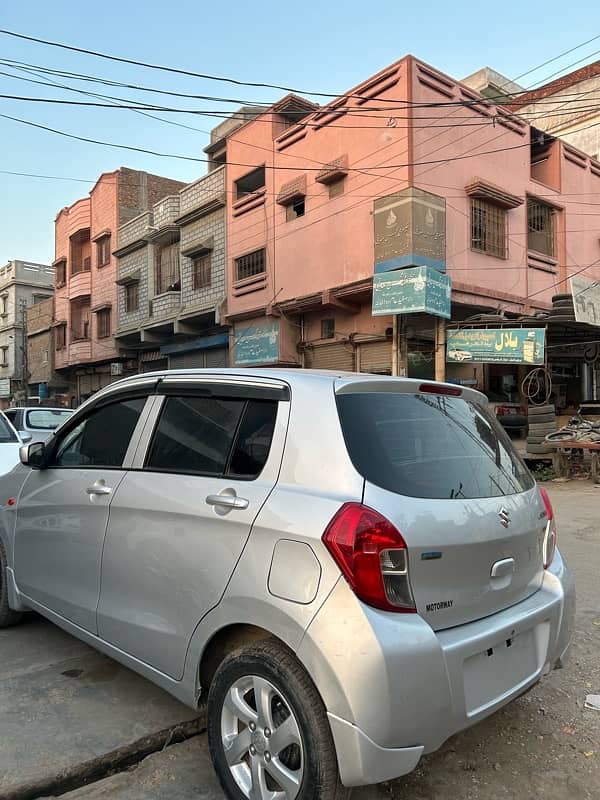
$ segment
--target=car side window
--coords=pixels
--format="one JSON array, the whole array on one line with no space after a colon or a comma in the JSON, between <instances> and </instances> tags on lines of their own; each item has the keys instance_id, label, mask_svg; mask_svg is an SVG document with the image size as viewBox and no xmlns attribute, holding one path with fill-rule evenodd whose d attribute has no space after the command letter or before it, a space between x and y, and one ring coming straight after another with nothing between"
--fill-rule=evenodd
<instances>
[{"instance_id":1,"label":"car side window","mask_svg":"<svg viewBox=\"0 0 600 800\"><path fill-rule=\"evenodd\" d=\"M262 470L266 462L270 448L277 410L277 401L246 400L235 398L193 397L167 397L151 443L145 466L148 470L211 476L227 476L246 480L256 478Z\"/></svg>"},{"instance_id":2,"label":"car side window","mask_svg":"<svg viewBox=\"0 0 600 800\"><path fill-rule=\"evenodd\" d=\"M15 410L9 410L11 409L4 411L5 415L14 426L16 426L17 416L17 411Z\"/></svg>"},{"instance_id":3,"label":"car side window","mask_svg":"<svg viewBox=\"0 0 600 800\"><path fill-rule=\"evenodd\" d=\"M92 411L77 425L60 438L48 463L48 467L94 467L117 468L122 465L130 440L146 402L145 398L137 398L108 404Z\"/></svg>"},{"instance_id":4,"label":"car side window","mask_svg":"<svg viewBox=\"0 0 600 800\"><path fill-rule=\"evenodd\" d=\"M223 475L226 466L230 450L245 404L243 399L183 396L179 397L172 396L165 399L161 415L151 443L145 467L150 470L208 475Z\"/></svg>"},{"instance_id":5,"label":"car side window","mask_svg":"<svg viewBox=\"0 0 600 800\"><path fill-rule=\"evenodd\" d=\"M229 466L227 471L227 475L244 479L250 479L258 477L265 465L269 454L275 425L278 405L276 401L268 400L252 400L247 403L238 431Z\"/></svg>"}]
</instances>

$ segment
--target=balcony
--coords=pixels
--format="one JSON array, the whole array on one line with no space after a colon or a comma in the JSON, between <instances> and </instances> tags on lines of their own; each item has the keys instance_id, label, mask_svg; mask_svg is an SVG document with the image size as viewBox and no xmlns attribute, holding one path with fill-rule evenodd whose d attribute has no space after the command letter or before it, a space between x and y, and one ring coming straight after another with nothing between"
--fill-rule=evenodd
<instances>
[{"instance_id":1,"label":"balcony","mask_svg":"<svg viewBox=\"0 0 600 800\"><path fill-rule=\"evenodd\" d=\"M154 227L160 230L166 227L173 226L180 213L180 200L179 195L172 195L164 198L153 206L153 219Z\"/></svg>"},{"instance_id":2,"label":"balcony","mask_svg":"<svg viewBox=\"0 0 600 800\"><path fill-rule=\"evenodd\" d=\"M164 319L171 319L176 317L179 313L181 309L181 291L168 291L151 299L151 316L153 321L158 321Z\"/></svg>"},{"instance_id":3,"label":"balcony","mask_svg":"<svg viewBox=\"0 0 600 800\"><path fill-rule=\"evenodd\" d=\"M225 205L225 167L221 166L180 191L180 215L177 220L178 224L183 225Z\"/></svg>"},{"instance_id":4,"label":"balcony","mask_svg":"<svg viewBox=\"0 0 600 800\"><path fill-rule=\"evenodd\" d=\"M117 251L126 249L137 243L143 243L153 224L152 212L147 212L139 215L127 223L119 227L117 239Z\"/></svg>"}]
</instances>

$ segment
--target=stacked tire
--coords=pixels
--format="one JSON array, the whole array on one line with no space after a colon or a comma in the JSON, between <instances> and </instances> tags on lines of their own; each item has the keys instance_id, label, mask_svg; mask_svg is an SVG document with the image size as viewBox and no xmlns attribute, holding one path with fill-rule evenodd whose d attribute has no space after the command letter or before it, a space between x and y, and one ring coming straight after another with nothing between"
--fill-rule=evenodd
<instances>
[{"instance_id":1,"label":"stacked tire","mask_svg":"<svg viewBox=\"0 0 600 800\"><path fill-rule=\"evenodd\" d=\"M531 406L528 409L528 423L527 452L533 455L551 455L555 449L544 440L547 435L556 431L556 410L554 404L543 404L545 405Z\"/></svg>"}]
</instances>

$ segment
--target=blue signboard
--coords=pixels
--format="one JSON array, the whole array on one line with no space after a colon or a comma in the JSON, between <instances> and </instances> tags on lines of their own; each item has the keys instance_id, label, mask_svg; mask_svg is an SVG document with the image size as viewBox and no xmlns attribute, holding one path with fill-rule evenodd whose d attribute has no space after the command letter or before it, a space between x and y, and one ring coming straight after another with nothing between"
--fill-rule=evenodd
<instances>
[{"instance_id":1,"label":"blue signboard","mask_svg":"<svg viewBox=\"0 0 600 800\"><path fill-rule=\"evenodd\" d=\"M427 313L448 319L451 317L451 277L430 267L423 266L375 274L373 280L372 315L379 315L421 313Z\"/></svg>"},{"instance_id":2,"label":"blue signboard","mask_svg":"<svg viewBox=\"0 0 600 800\"><path fill-rule=\"evenodd\" d=\"M235 325L234 336L233 364L239 366L275 363L279 362L279 320L270 322L246 325L242 323Z\"/></svg>"}]
</instances>

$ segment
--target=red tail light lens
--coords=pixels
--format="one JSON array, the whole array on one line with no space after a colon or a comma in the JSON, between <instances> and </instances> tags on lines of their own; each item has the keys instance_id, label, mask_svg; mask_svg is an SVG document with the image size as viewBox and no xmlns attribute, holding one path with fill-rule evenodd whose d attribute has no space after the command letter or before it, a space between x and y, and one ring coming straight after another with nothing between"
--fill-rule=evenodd
<instances>
[{"instance_id":1,"label":"red tail light lens","mask_svg":"<svg viewBox=\"0 0 600 800\"><path fill-rule=\"evenodd\" d=\"M359 503L346 503L331 520L323 536L323 541L356 595L366 603L374 607L390 611L414 613L416 610L409 581L406 543L397 529L379 513Z\"/></svg>"},{"instance_id":2,"label":"red tail light lens","mask_svg":"<svg viewBox=\"0 0 600 800\"><path fill-rule=\"evenodd\" d=\"M419 386L419 392L453 396L462 396L462 389L457 387L449 386L441 384L429 383L424 383Z\"/></svg>"},{"instance_id":3,"label":"red tail light lens","mask_svg":"<svg viewBox=\"0 0 600 800\"><path fill-rule=\"evenodd\" d=\"M540 495L544 503L547 515L547 521L543 544L543 565L546 570L553 561L555 553L557 540L557 533L556 522L551 502L547 492L544 488L538 487Z\"/></svg>"}]
</instances>

